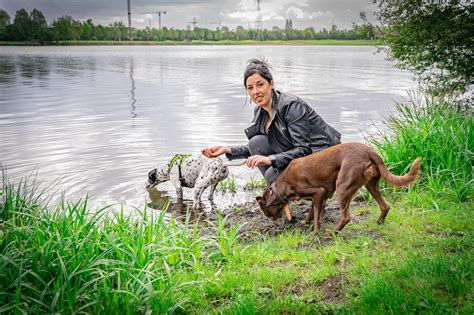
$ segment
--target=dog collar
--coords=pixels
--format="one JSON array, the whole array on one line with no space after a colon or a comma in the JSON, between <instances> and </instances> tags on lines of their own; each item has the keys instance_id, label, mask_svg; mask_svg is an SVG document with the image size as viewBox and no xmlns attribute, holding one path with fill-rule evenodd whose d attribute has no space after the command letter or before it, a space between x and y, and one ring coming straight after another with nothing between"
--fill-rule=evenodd
<instances>
[{"instance_id":1,"label":"dog collar","mask_svg":"<svg viewBox=\"0 0 474 315\"><path fill-rule=\"evenodd\" d=\"M191 156L191 154L176 154L171 160L169 164L169 171L171 171L171 169L176 162L178 162L178 170L179 180L182 186L184 187L188 187L186 182L182 174L181 168L184 161L187 157Z\"/></svg>"},{"instance_id":2,"label":"dog collar","mask_svg":"<svg viewBox=\"0 0 474 315\"><path fill-rule=\"evenodd\" d=\"M276 188L276 187L275 183L272 183L270 187L272 192L273 192L279 201L280 204L284 204L284 205L283 209L286 215L289 222L292 220L291 211L290 213L288 202L283 199Z\"/></svg>"},{"instance_id":3,"label":"dog collar","mask_svg":"<svg viewBox=\"0 0 474 315\"><path fill-rule=\"evenodd\" d=\"M279 193L276 187L275 183L272 183L270 186L270 188L273 193L277 198L279 201L279 203L285 204L288 202L284 200Z\"/></svg>"}]
</instances>

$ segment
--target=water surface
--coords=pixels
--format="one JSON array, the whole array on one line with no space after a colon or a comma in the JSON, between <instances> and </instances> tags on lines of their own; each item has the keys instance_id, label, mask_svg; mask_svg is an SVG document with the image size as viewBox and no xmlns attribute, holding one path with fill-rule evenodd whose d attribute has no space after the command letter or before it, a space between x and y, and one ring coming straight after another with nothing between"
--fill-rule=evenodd
<instances>
[{"instance_id":1,"label":"water surface","mask_svg":"<svg viewBox=\"0 0 474 315\"><path fill-rule=\"evenodd\" d=\"M295 94L306 100L328 122L342 133L344 142L365 140L363 134L383 127L382 120L394 109L394 101L400 100L407 90L415 86L409 74L398 70L372 47L328 46L97 46L91 47L0 47L0 160L7 169L9 179L16 181L38 169L38 178L48 183L58 178L62 179L59 189L64 191L67 199L74 200L89 193L91 203L98 206L109 204L122 204L141 208L148 197L144 187L147 172L169 160L175 153L196 153L203 147L220 144L237 145L247 142L243 130L253 118L253 105L247 103L242 78L246 60L256 56L265 56L273 66L273 73L277 89ZM244 193L241 188L251 176L259 177L258 171L233 167L230 172L235 176L239 190L237 194L216 195L215 204L223 208L233 204L252 199L254 195ZM168 183L159 186L164 196L174 196L173 186ZM186 191L184 196L191 197L190 191Z\"/></svg>"}]
</instances>

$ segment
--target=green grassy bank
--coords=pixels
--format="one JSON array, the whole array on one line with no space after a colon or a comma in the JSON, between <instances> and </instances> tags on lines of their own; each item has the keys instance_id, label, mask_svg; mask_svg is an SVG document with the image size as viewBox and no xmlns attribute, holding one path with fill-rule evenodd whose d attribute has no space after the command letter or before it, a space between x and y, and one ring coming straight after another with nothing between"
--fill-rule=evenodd
<instances>
[{"instance_id":1,"label":"green grassy bank","mask_svg":"<svg viewBox=\"0 0 474 315\"><path fill-rule=\"evenodd\" d=\"M202 41L198 40L188 41L107 41L96 40L92 41L64 41L48 43L47 45L51 45L60 46L64 45L68 46L73 45L119 45L334 45L357 46L379 45L383 43L381 41L361 40L293 40L285 41L281 40L269 41L241 40L242 41L233 40L211 41ZM37 45L39 43L10 41L0 41L0 45L9 46L26 46Z\"/></svg>"},{"instance_id":2,"label":"green grassy bank","mask_svg":"<svg viewBox=\"0 0 474 315\"><path fill-rule=\"evenodd\" d=\"M354 216L365 218L347 226L341 235L311 235L305 230L290 228L276 235L242 239L239 233L241 226L226 226L226 218L203 226L193 225L189 229L174 220L166 221L163 216L154 218L142 211L134 218L124 216L119 210L111 217L112 209L89 210L86 200L46 208L41 195L32 183L10 184L4 178L0 210L0 312L51 313L221 313L225 314L336 313L374 314L389 313L472 314L474 310L473 273L474 269L472 185L473 120L470 112L458 109L451 102L433 101L424 104L399 105L399 115L390 122L390 132L371 141L392 167L404 168L417 156L423 157L423 174L418 184L407 190L383 189L392 208L384 225L374 223L380 212L374 202L369 200L365 206L351 209ZM331 223L323 222L323 228L335 228Z\"/></svg>"}]
</instances>

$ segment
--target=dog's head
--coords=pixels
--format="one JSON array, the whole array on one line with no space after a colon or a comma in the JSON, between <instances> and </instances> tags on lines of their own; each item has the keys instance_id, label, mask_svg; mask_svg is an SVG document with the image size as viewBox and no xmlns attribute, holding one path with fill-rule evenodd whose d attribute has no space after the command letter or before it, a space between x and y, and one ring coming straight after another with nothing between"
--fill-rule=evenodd
<instances>
[{"instance_id":1,"label":"dog's head","mask_svg":"<svg viewBox=\"0 0 474 315\"><path fill-rule=\"evenodd\" d=\"M257 196L256 199L257 202L265 215L275 221L279 220L282 216L282 212L284 205L278 199L272 191L272 187L267 187L264 191L262 196Z\"/></svg>"},{"instance_id":2,"label":"dog's head","mask_svg":"<svg viewBox=\"0 0 474 315\"><path fill-rule=\"evenodd\" d=\"M169 173L168 168L160 167L162 168L156 169L156 168L152 170L148 173L148 179L146 183L146 188L148 189L152 188L161 183L169 180Z\"/></svg>"}]
</instances>

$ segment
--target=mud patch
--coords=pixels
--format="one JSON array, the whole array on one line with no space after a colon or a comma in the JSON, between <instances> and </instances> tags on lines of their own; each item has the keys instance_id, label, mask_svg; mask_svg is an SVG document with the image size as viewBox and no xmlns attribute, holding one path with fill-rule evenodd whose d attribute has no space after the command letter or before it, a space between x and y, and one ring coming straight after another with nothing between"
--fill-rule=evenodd
<instances>
[{"instance_id":1,"label":"mud patch","mask_svg":"<svg viewBox=\"0 0 474 315\"><path fill-rule=\"evenodd\" d=\"M346 299L345 295L345 291L344 280L342 275L338 274L338 275L332 277L328 277L319 284L320 289L324 292L324 301L332 303L342 303Z\"/></svg>"},{"instance_id":2,"label":"mud patch","mask_svg":"<svg viewBox=\"0 0 474 315\"><path fill-rule=\"evenodd\" d=\"M295 202L290 202L290 209L293 218L289 223L285 216L284 225L278 226L272 220L266 217L256 203L248 203L240 206L227 209L222 212L226 217L226 226L237 226L242 225L241 233L241 237L245 239L252 239L261 238L265 236L275 236L280 234L285 231L299 230L310 233L313 229L313 223L304 223L311 207L311 201L302 200ZM325 208L323 218L323 223L320 231L317 236L318 240L323 243L333 239L333 235L329 235L323 230L334 230L341 213L336 201L329 200ZM351 217L354 224L367 220L370 216L370 212L361 212L357 214L352 211ZM366 203L354 202L351 206L354 210L355 208L368 205Z\"/></svg>"},{"instance_id":3,"label":"mud patch","mask_svg":"<svg viewBox=\"0 0 474 315\"><path fill-rule=\"evenodd\" d=\"M307 303L316 303L318 304L322 302L336 304L341 304L345 302L346 298L345 294L346 290L343 274L338 274L317 282L297 281L295 286L289 285L288 289L283 291L283 295L293 295L303 300Z\"/></svg>"},{"instance_id":4,"label":"mud patch","mask_svg":"<svg viewBox=\"0 0 474 315\"><path fill-rule=\"evenodd\" d=\"M230 206L224 209L220 208L213 204L211 208L204 208L198 211L192 210L192 200L185 200L171 203L166 207L167 215L173 215L178 221L185 222L187 214L191 224L197 223L203 227L205 231L212 233L219 216L223 218L226 228L240 228L239 236L241 240L257 240L270 236L276 236L284 232L297 230L309 233L313 230L313 222L305 223L305 220L310 211L311 205L311 201L307 200L301 200L290 203L290 209L292 216L290 223L284 215L284 224L280 225L275 224L271 219L265 216L256 202L248 202L243 204ZM316 235L314 244L302 244L303 248L309 246L313 247L333 241L335 236L331 234L339 219L341 212L335 199L330 199L326 204L323 217L323 221L320 232ZM352 224L357 224L370 218L371 215L369 211L360 209L367 206L367 201L352 201L350 207ZM361 231L353 231L346 227L339 236L343 238L350 237L361 234ZM155 203L150 203L149 206L155 209L159 209L163 208L163 204L164 196L160 196L161 203L156 203L157 198L154 196Z\"/></svg>"},{"instance_id":5,"label":"mud patch","mask_svg":"<svg viewBox=\"0 0 474 315\"><path fill-rule=\"evenodd\" d=\"M306 224L305 220L310 210L311 205L311 201L299 201L290 203L290 210L293 218L290 223L285 217L283 225L276 225L271 219L266 217L257 204L253 202L230 207L226 209L214 209L203 211L193 211L188 203L176 203L170 204L167 212L173 215L178 221L185 222L186 214L188 213L190 223L196 223L204 227L208 231L212 233L212 228L218 220L218 215L222 216L226 228L233 228L240 227L239 238L242 240L258 240L270 236L276 236L288 231L303 231L309 233L313 230L313 222ZM301 244L302 247L316 247L334 241L334 235L332 234L339 219L341 212L335 201L329 201L325 208L321 230L315 237L315 242L311 244ZM354 211L358 207L362 207L368 204L355 201L351 206L352 209L351 214L352 223L357 224L370 218L370 213L367 211ZM361 234L361 231L354 231L347 227L338 236L343 238L350 237Z\"/></svg>"}]
</instances>

